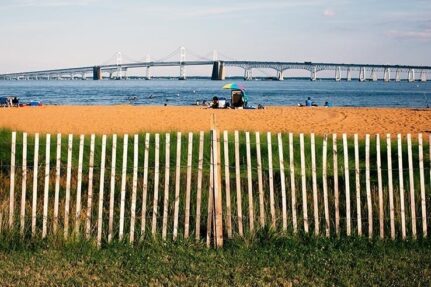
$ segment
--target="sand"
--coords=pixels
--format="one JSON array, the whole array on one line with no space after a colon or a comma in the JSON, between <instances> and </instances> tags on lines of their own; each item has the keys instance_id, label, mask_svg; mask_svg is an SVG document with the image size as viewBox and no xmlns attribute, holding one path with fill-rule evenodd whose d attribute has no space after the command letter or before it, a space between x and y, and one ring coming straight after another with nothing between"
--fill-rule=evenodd
<instances>
[{"instance_id":1,"label":"sand","mask_svg":"<svg viewBox=\"0 0 431 287\"><path fill-rule=\"evenodd\" d=\"M215 114L218 128L222 130L265 131L280 132L309 133L313 132L317 134L342 133L352 134L357 133L362 136L366 134L389 133L394 134L398 133L427 134L431 133L431 110L423 109L391 109L369 108L333 108L269 107L263 110L214 110L197 107L119 106L44 106L42 107L7 108L0 108L0 128L4 128L32 133L49 133L100 134L148 132L189 131L206 131L210 129L210 118Z\"/></svg>"}]
</instances>

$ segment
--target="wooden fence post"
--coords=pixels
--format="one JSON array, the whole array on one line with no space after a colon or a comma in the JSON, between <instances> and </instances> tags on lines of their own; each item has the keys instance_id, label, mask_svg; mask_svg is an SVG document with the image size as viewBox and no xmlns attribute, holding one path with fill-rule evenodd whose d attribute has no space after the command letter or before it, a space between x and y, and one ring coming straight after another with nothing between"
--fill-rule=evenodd
<instances>
[{"instance_id":1,"label":"wooden fence post","mask_svg":"<svg viewBox=\"0 0 431 287\"><path fill-rule=\"evenodd\" d=\"M270 132L267 132L267 136L268 156L268 175L270 194L270 202L271 222L271 226L274 230L276 227L276 213L275 209L274 192L273 172L272 151L272 136Z\"/></svg>"},{"instance_id":2,"label":"wooden fence post","mask_svg":"<svg viewBox=\"0 0 431 287\"><path fill-rule=\"evenodd\" d=\"M240 169L240 165L239 144L239 135L238 131L235 131L235 160L236 180L236 184L237 202L238 224L238 231L240 236L243 236L243 229L242 210L242 199L241 188Z\"/></svg>"},{"instance_id":3,"label":"wooden fence post","mask_svg":"<svg viewBox=\"0 0 431 287\"><path fill-rule=\"evenodd\" d=\"M335 216L335 230L336 236L340 236L340 227L339 206L339 196L338 175L338 155L337 138L337 134L333 134L332 136L333 144L333 167L334 189L334 194Z\"/></svg>"},{"instance_id":4,"label":"wooden fence post","mask_svg":"<svg viewBox=\"0 0 431 287\"><path fill-rule=\"evenodd\" d=\"M90 239L91 235L91 223L92 213L93 191L93 181L94 165L95 143L95 135L93 134L91 135L90 146L90 152L89 169L88 190L87 206L86 221L86 229L85 231L86 239Z\"/></svg>"},{"instance_id":5,"label":"wooden fence post","mask_svg":"<svg viewBox=\"0 0 431 287\"><path fill-rule=\"evenodd\" d=\"M178 233L178 219L179 213L180 195L180 191L181 169L181 132L177 132L177 139L176 160L176 173L175 188L174 209L174 213L173 234L173 240L176 240Z\"/></svg>"},{"instance_id":6,"label":"wooden fence post","mask_svg":"<svg viewBox=\"0 0 431 287\"><path fill-rule=\"evenodd\" d=\"M368 221L368 235L371 240L373 236L373 221L372 200L371 193L370 172L370 135L366 133L365 142L365 152L366 180L366 191L367 199Z\"/></svg>"},{"instance_id":7,"label":"wooden fence post","mask_svg":"<svg viewBox=\"0 0 431 287\"><path fill-rule=\"evenodd\" d=\"M221 179L219 175L221 170L220 161L220 139L217 130L212 130L212 143L213 165L213 182L214 187L213 191L214 197L214 206L215 222L214 220L215 228L215 247L219 248L223 247L223 226L222 207L221 184Z\"/></svg>"},{"instance_id":8,"label":"wooden fence post","mask_svg":"<svg viewBox=\"0 0 431 287\"><path fill-rule=\"evenodd\" d=\"M251 167L252 163L251 162L250 141L250 133L246 131L246 148L247 168L248 189L248 197L249 217L249 224L250 232L254 232L254 212L253 199L252 180L252 176Z\"/></svg>"},{"instance_id":9,"label":"wooden fence post","mask_svg":"<svg viewBox=\"0 0 431 287\"><path fill-rule=\"evenodd\" d=\"M192 165L193 143L193 133L189 133L188 136L188 140L187 161L187 169L186 190L185 215L184 224L184 238L188 238L189 236L190 222L190 211L191 189L191 185L192 169Z\"/></svg>"},{"instance_id":10,"label":"wooden fence post","mask_svg":"<svg viewBox=\"0 0 431 287\"><path fill-rule=\"evenodd\" d=\"M360 181L359 150L358 136L356 133L354 136L355 163L355 180L356 194L356 198L357 208L356 206L357 212L357 228L358 236L362 236L362 224L361 203L361 195L360 191L361 191L360 185Z\"/></svg>"},{"instance_id":11,"label":"wooden fence post","mask_svg":"<svg viewBox=\"0 0 431 287\"><path fill-rule=\"evenodd\" d=\"M54 209L54 214L53 229L53 233L56 234L57 232L58 225L59 205L60 180L61 168L61 145L62 137L60 133L57 136L56 158L56 167L55 184L55 188Z\"/></svg>"},{"instance_id":12,"label":"wooden fence post","mask_svg":"<svg viewBox=\"0 0 431 287\"><path fill-rule=\"evenodd\" d=\"M279 155L280 175L280 180L282 196L282 213L283 231L287 231L287 206L286 197L285 176L284 160L283 151L283 146L282 137L281 133L278 133L278 139Z\"/></svg>"},{"instance_id":13,"label":"wooden fence post","mask_svg":"<svg viewBox=\"0 0 431 287\"><path fill-rule=\"evenodd\" d=\"M206 244L208 248L211 246L211 235L213 231L215 234L215 227L213 230L214 204L214 174L213 170L214 168L214 164L213 153L211 149L210 158L210 176L208 194L207 216L207 225L206 240ZM212 150L212 133L211 131L210 138L211 142L210 144Z\"/></svg>"},{"instance_id":14,"label":"wooden fence post","mask_svg":"<svg viewBox=\"0 0 431 287\"><path fill-rule=\"evenodd\" d=\"M152 234L154 238L156 235L157 226L158 208L158 202L159 180L159 168L160 140L160 136L159 134L155 134L155 165L154 186L153 206L152 227Z\"/></svg>"},{"instance_id":15,"label":"wooden fence post","mask_svg":"<svg viewBox=\"0 0 431 287\"><path fill-rule=\"evenodd\" d=\"M257 132L255 133L256 137L256 148L257 168L258 179L259 197L259 205L260 225L261 227L265 226L265 219L264 198L263 184L262 173L262 166L261 151L260 134L261 133Z\"/></svg>"},{"instance_id":16,"label":"wooden fence post","mask_svg":"<svg viewBox=\"0 0 431 287\"><path fill-rule=\"evenodd\" d=\"M165 163L164 184L164 194L163 209L162 230L162 240L166 240L167 234L168 218L169 202L169 198L170 176L170 134L166 132L165 139Z\"/></svg>"},{"instance_id":17,"label":"wooden fence post","mask_svg":"<svg viewBox=\"0 0 431 287\"><path fill-rule=\"evenodd\" d=\"M9 217L9 229L13 228L14 221L15 197L15 175L16 147L16 132L12 132L11 152L11 156L10 177L10 186Z\"/></svg>"},{"instance_id":18,"label":"wooden fence post","mask_svg":"<svg viewBox=\"0 0 431 287\"><path fill-rule=\"evenodd\" d=\"M72 158L73 136L72 134L69 134L68 139L68 153L67 157L66 186L65 204L64 225L64 238L66 239L68 238L69 230L69 222L70 202L70 198L71 178Z\"/></svg>"},{"instance_id":19,"label":"wooden fence post","mask_svg":"<svg viewBox=\"0 0 431 287\"><path fill-rule=\"evenodd\" d=\"M136 133L134 136L134 151L133 172L132 186L131 207L130 229L129 238L129 242L132 243L134 242L135 234L136 211L136 209L137 189L138 171L138 163L139 141L139 137Z\"/></svg>"},{"instance_id":20,"label":"wooden fence post","mask_svg":"<svg viewBox=\"0 0 431 287\"><path fill-rule=\"evenodd\" d=\"M411 134L407 134L408 155L409 177L409 182L410 200L411 216L411 220L412 238L415 239L417 238L416 214L415 197L415 190L414 173L413 160L412 145Z\"/></svg>"},{"instance_id":21,"label":"wooden fence post","mask_svg":"<svg viewBox=\"0 0 431 287\"><path fill-rule=\"evenodd\" d=\"M348 151L348 147L347 136L345 133L342 135L343 139L344 161L344 168L345 184L346 206L346 232L347 236L351 236L351 217L350 190L349 169Z\"/></svg>"},{"instance_id":22,"label":"wooden fence post","mask_svg":"<svg viewBox=\"0 0 431 287\"><path fill-rule=\"evenodd\" d=\"M35 135L34 162L33 183L32 209L32 228L31 226L32 232L31 231L32 235L33 238L36 234L36 225L37 205L37 191L38 185L37 187L38 179L38 170L39 150L39 135L37 132Z\"/></svg>"},{"instance_id":23,"label":"wooden fence post","mask_svg":"<svg viewBox=\"0 0 431 287\"><path fill-rule=\"evenodd\" d=\"M295 178L294 157L294 152L293 137L293 133L289 133L289 158L290 180L291 189L292 211L292 217L293 231L295 235L297 232L297 208L296 187Z\"/></svg>"},{"instance_id":24,"label":"wooden fence post","mask_svg":"<svg viewBox=\"0 0 431 287\"><path fill-rule=\"evenodd\" d=\"M78 170L77 186L76 203L75 224L74 232L76 236L79 236L80 232L81 211L81 207L82 183L82 171L83 163L84 141L84 135L81 135L80 138L79 149Z\"/></svg>"},{"instance_id":25,"label":"wooden fence post","mask_svg":"<svg viewBox=\"0 0 431 287\"><path fill-rule=\"evenodd\" d=\"M393 190L392 165L391 144L391 138L390 134L387 134L387 150L388 170L388 181L389 197L390 217L390 225L391 239L394 240L395 238L395 222L394 205Z\"/></svg>"},{"instance_id":26,"label":"wooden fence post","mask_svg":"<svg viewBox=\"0 0 431 287\"><path fill-rule=\"evenodd\" d=\"M125 208L126 192L127 170L128 145L128 134L125 134L123 138L123 152L122 173L121 185L120 212L119 233L119 240L121 241L123 240L124 228L124 220Z\"/></svg>"},{"instance_id":27,"label":"wooden fence post","mask_svg":"<svg viewBox=\"0 0 431 287\"><path fill-rule=\"evenodd\" d=\"M143 184L142 206L141 209L141 233L140 240L143 241L145 236L146 226L147 203L148 189L148 172L149 156L150 134L146 132L145 141L144 159Z\"/></svg>"},{"instance_id":28,"label":"wooden fence post","mask_svg":"<svg viewBox=\"0 0 431 287\"><path fill-rule=\"evenodd\" d=\"M225 174L225 178L226 200L226 220L227 232L228 238L232 238L232 217L231 204L230 183L230 176L229 155L229 143L228 132L224 130L224 156Z\"/></svg>"},{"instance_id":29,"label":"wooden fence post","mask_svg":"<svg viewBox=\"0 0 431 287\"><path fill-rule=\"evenodd\" d=\"M98 214L97 235L97 245L100 249L101 245L102 238L103 216L103 207L104 195L105 173L106 149L106 139L107 139L106 135L102 135L102 148L101 161L101 165L99 185L99 193Z\"/></svg>"},{"instance_id":30,"label":"wooden fence post","mask_svg":"<svg viewBox=\"0 0 431 287\"><path fill-rule=\"evenodd\" d=\"M203 158L204 144L204 132L202 131L200 132L199 143L198 165L197 193L196 200L196 212L195 233L195 238L196 240L200 240L200 231L201 215L202 185L203 162L204 156Z\"/></svg>"},{"instance_id":31,"label":"wooden fence post","mask_svg":"<svg viewBox=\"0 0 431 287\"><path fill-rule=\"evenodd\" d=\"M45 238L47 234L48 212L49 187L50 165L50 134L47 134L46 137L45 164L44 185L44 193L43 214L43 219L42 234L42 238Z\"/></svg>"},{"instance_id":32,"label":"wooden fence post","mask_svg":"<svg viewBox=\"0 0 431 287\"><path fill-rule=\"evenodd\" d=\"M317 181L316 166L316 162L315 141L315 135L312 133L310 136L311 153L312 177L313 200L314 222L314 227L315 235L318 236L320 232L319 210L318 205Z\"/></svg>"},{"instance_id":33,"label":"wooden fence post","mask_svg":"<svg viewBox=\"0 0 431 287\"><path fill-rule=\"evenodd\" d=\"M325 233L326 237L330 237L330 222L329 207L328 200L327 179L327 135L325 135L323 139L322 156L322 172L323 190L324 202L325 222Z\"/></svg>"},{"instance_id":34,"label":"wooden fence post","mask_svg":"<svg viewBox=\"0 0 431 287\"><path fill-rule=\"evenodd\" d=\"M376 142L377 172L378 185L379 207L379 216L380 238L384 240L384 206L383 195L382 178L381 157L381 151L380 136L378 133L376 136Z\"/></svg>"},{"instance_id":35,"label":"wooden fence post","mask_svg":"<svg viewBox=\"0 0 431 287\"><path fill-rule=\"evenodd\" d=\"M308 215L307 194L306 182L305 163L304 139L304 135L302 132L300 135L300 147L301 167L301 177L302 183L301 185L302 189L303 209L304 232L307 233L309 232Z\"/></svg>"},{"instance_id":36,"label":"wooden fence post","mask_svg":"<svg viewBox=\"0 0 431 287\"><path fill-rule=\"evenodd\" d=\"M406 238L406 226L405 213L404 192L404 178L403 169L402 148L402 138L401 134L397 134L398 150L398 160L399 180L400 204L401 219L402 231L402 239L405 240Z\"/></svg>"},{"instance_id":37,"label":"wooden fence post","mask_svg":"<svg viewBox=\"0 0 431 287\"><path fill-rule=\"evenodd\" d=\"M116 167L117 136L115 133L112 138L112 149L111 164L110 185L110 195L109 212L108 233L108 242L109 244L112 240L113 236L113 231L114 209L115 197Z\"/></svg>"},{"instance_id":38,"label":"wooden fence post","mask_svg":"<svg viewBox=\"0 0 431 287\"><path fill-rule=\"evenodd\" d=\"M27 133L23 133L23 148L22 155L23 159L22 164L22 190L21 201L20 220L20 233L23 237L24 236L25 230L25 213L26 201L27 179Z\"/></svg>"},{"instance_id":39,"label":"wooden fence post","mask_svg":"<svg viewBox=\"0 0 431 287\"><path fill-rule=\"evenodd\" d=\"M419 172L420 178L421 200L422 223L423 237L427 239L427 223L426 202L425 186L424 173L424 165L423 144L423 138L421 133L418 134L419 162Z\"/></svg>"}]
</instances>

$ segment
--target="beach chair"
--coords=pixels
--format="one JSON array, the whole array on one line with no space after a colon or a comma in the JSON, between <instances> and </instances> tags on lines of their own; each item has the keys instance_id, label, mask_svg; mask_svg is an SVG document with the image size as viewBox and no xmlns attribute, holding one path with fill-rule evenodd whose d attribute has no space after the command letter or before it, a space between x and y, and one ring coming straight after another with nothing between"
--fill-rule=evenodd
<instances>
[{"instance_id":1,"label":"beach chair","mask_svg":"<svg viewBox=\"0 0 431 287\"><path fill-rule=\"evenodd\" d=\"M246 98L243 90L232 90L231 93L231 107L234 108L242 108L246 107L247 101L246 103Z\"/></svg>"}]
</instances>

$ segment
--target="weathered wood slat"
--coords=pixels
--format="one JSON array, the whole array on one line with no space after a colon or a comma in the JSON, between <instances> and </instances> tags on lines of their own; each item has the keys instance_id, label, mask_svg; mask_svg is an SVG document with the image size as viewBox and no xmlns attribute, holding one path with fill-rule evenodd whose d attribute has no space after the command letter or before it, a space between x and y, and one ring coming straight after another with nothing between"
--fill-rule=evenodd
<instances>
[{"instance_id":1,"label":"weathered wood slat","mask_svg":"<svg viewBox=\"0 0 431 287\"><path fill-rule=\"evenodd\" d=\"M124 232L125 209L126 193L127 168L128 143L128 134L125 134L123 138L123 153L122 170L121 183L120 212L119 233L119 240L121 241L123 240ZM88 217L88 213L87 211L87 215Z\"/></svg>"},{"instance_id":2,"label":"weathered wood slat","mask_svg":"<svg viewBox=\"0 0 431 287\"><path fill-rule=\"evenodd\" d=\"M319 210L318 203L317 182L316 161L315 140L315 136L313 133L310 135L311 157L312 180L313 200L314 224L314 232L316 236L319 235L320 231Z\"/></svg>"},{"instance_id":3,"label":"weathered wood slat","mask_svg":"<svg viewBox=\"0 0 431 287\"><path fill-rule=\"evenodd\" d=\"M361 203L361 195L360 176L359 149L358 136L356 133L354 136L355 168L355 178L356 196L356 200L357 206L356 204L357 218L357 231L359 236L362 236L362 224Z\"/></svg>"},{"instance_id":4,"label":"weathered wood slat","mask_svg":"<svg viewBox=\"0 0 431 287\"><path fill-rule=\"evenodd\" d=\"M16 157L16 132L12 132L11 147L11 155L10 176L10 183L9 204L9 229L12 229L14 223L15 205L15 173L16 165L15 167Z\"/></svg>"},{"instance_id":5,"label":"weathered wood slat","mask_svg":"<svg viewBox=\"0 0 431 287\"><path fill-rule=\"evenodd\" d=\"M78 170L77 185L76 204L75 221L75 225L74 232L76 236L79 236L80 230L81 215L81 211L82 181L83 156L84 148L84 135L81 135L80 138L79 149Z\"/></svg>"},{"instance_id":6,"label":"weathered wood slat","mask_svg":"<svg viewBox=\"0 0 431 287\"><path fill-rule=\"evenodd\" d=\"M296 235L298 229L297 222L297 208L296 187L295 178L294 157L294 152L293 137L293 133L289 133L289 159L290 179L291 195L292 215L292 219L293 231Z\"/></svg>"},{"instance_id":7,"label":"weathered wood slat","mask_svg":"<svg viewBox=\"0 0 431 287\"><path fill-rule=\"evenodd\" d=\"M263 182L262 167L261 148L260 133L256 131L255 135L256 139L256 149L257 171L258 179L259 201L259 215L260 225L261 227L265 226L265 216L264 199Z\"/></svg>"},{"instance_id":8,"label":"weathered wood slat","mask_svg":"<svg viewBox=\"0 0 431 287\"><path fill-rule=\"evenodd\" d=\"M267 133L268 163L268 176L270 195L270 202L271 222L271 226L274 230L276 227L276 214L274 196L274 184L273 171L272 150L272 136L270 132Z\"/></svg>"},{"instance_id":9,"label":"weathered wood slat","mask_svg":"<svg viewBox=\"0 0 431 287\"><path fill-rule=\"evenodd\" d=\"M90 149L89 170L88 187L87 200L86 221L85 235L87 240L90 239L91 235L91 223L92 217L93 195L93 183L94 167L95 145L95 135L93 134L91 135L90 144Z\"/></svg>"},{"instance_id":10,"label":"weathered wood slat","mask_svg":"<svg viewBox=\"0 0 431 287\"><path fill-rule=\"evenodd\" d=\"M55 185L55 195L54 202L53 229L53 233L56 234L57 232L58 227L59 205L60 180L61 172L61 146L62 138L61 134L57 134L57 138L56 157L56 164Z\"/></svg>"},{"instance_id":11,"label":"weathered wood slat","mask_svg":"<svg viewBox=\"0 0 431 287\"><path fill-rule=\"evenodd\" d=\"M141 215L141 233L140 240L143 241L145 236L146 226L147 205L148 189L148 172L149 158L150 138L150 134L146 132L145 139L144 160L143 182L142 200Z\"/></svg>"},{"instance_id":12,"label":"weathered wood slat","mask_svg":"<svg viewBox=\"0 0 431 287\"><path fill-rule=\"evenodd\" d=\"M325 135L323 139L322 150L322 178L323 192L324 202L325 224L325 233L326 237L330 237L330 223L329 206L328 197L327 176L327 135Z\"/></svg>"},{"instance_id":13,"label":"weathered wood slat","mask_svg":"<svg viewBox=\"0 0 431 287\"><path fill-rule=\"evenodd\" d=\"M304 134L300 133L300 148L301 168L301 180L302 194L303 216L304 232L307 233L309 232L308 214L307 193L306 180L305 165L305 161L304 140Z\"/></svg>"},{"instance_id":14,"label":"weathered wood slat","mask_svg":"<svg viewBox=\"0 0 431 287\"><path fill-rule=\"evenodd\" d=\"M170 177L170 135L168 132L165 136L165 163L164 184L164 194L163 209L162 230L162 239L166 241L167 235L168 217L169 203L169 199Z\"/></svg>"},{"instance_id":15,"label":"weathered wood slat","mask_svg":"<svg viewBox=\"0 0 431 287\"><path fill-rule=\"evenodd\" d=\"M103 135L102 138L101 162L100 172L99 189L98 215L97 228L97 245L100 249L101 246L102 240L103 216L103 210L105 181L105 173L106 151L106 143L107 139L106 135Z\"/></svg>"},{"instance_id":16,"label":"weathered wood slat","mask_svg":"<svg viewBox=\"0 0 431 287\"><path fill-rule=\"evenodd\" d=\"M388 185L389 195L390 227L391 239L394 240L395 238L395 210L394 206L393 189L393 177L392 172L393 174L392 165L391 144L391 135L387 133L387 150L388 172Z\"/></svg>"},{"instance_id":17,"label":"weathered wood slat","mask_svg":"<svg viewBox=\"0 0 431 287\"><path fill-rule=\"evenodd\" d=\"M406 238L406 224L405 213L404 192L404 181L403 166L402 145L402 138L401 134L397 134L398 150L398 160L399 182L400 204L401 221L402 239L405 240Z\"/></svg>"},{"instance_id":18,"label":"weathered wood slat","mask_svg":"<svg viewBox=\"0 0 431 287\"><path fill-rule=\"evenodd\" d=\"M343 134L342 136L343 140L344 162L344 169L345 185L346 207L346 232L347 236L351 236L351 213L350 192L350 188L349 169L348 148L347 134Z\"/></svg>"},{"instance_id":19,"label":"weathered wood slat","mask_svg":"<svg viewBox=\"0 0 431 287\"><path fill-rule=\"evenodd\" d=\"M411 224L412 234L412 238L415 239L417 238L416 208L415 199L415 190L414 173L413 160L412 143L411 134L407 134L407 140L408 156L409 180L410 202Z\"/></svg>"},{"instance_id":20,"label":"weathered wood slat","mask_svg":"<svg viewBox=\"0 0 431 287\"><path fill-rule=\"evenodd\" d=\"M136 212L136 208L137 192L138 170L138 164L139 142L139 137L136 133L136 135L134 135L134 147L133 168L132 188L131 205L130 230L129 241L129 243L133 243L135 239L135 234Z\"/></svg>"},{"instance_id":21,"label":"weathered wood slat","mask_svg":"<svg viewBox=\"0 0 431 287\"><path fill-rule=\"evenodd\" d=\"M338 155L337 138L337 134L333 134L332 136L333 144L333 170L334 188L334 192L335 224L335 230L336 236L340 236L340 226L339 205L339 195L338 174Z\"/></svg>"},{"instance_id":22,"label":"weathered wood slat","mask_svg":"<svg viewBox=\"0 0 431 287\"><path fill-rule=\"evenodd\" d=\"M229 141L228 132L224 130L224 154L225 176L225 183L226 205L226 222L227 234L228 238L232 238L232 211L231 204L230 183L230 176L229 155Z\"/></svg>"},{"instance_id":23,"label":"weathered wood slat","mask_svg":"<svg viewBox=\"0 0 431 287\"><path fill-rule=\"evenodd\" d=\"M181 132L177 132L177 140L176 161L175 189L174 208L174 213L173 234L173 240L177 240L176 239L178 235L178 221L180 200L180 196L181 170Z\"/></svg>"},{"instance_id":24,"label":"weathered wood slat","mask_svg":"<svg viewBox=\"0 0 431 287\"><path fill-rule=\"evenodd\" d=\"M67 146L68 153L67 158L66 185L65 207L64 222L64 238L67 239L69 234L69 223L70 203L70 199L71 179L72 157L73 138L73 134L69 134L68 139L68 148Z\"/></svg>"},{"instance_id":25,"label":"weathered wood slat","mask_svg":"<svg viewBox=\"0 0 431 287\"><path fill-rule=\"evenodd\" d=\"M23 236L25 232L25 215L26 201L27 179L27 133L23 133L23 142L22 159L23 157L22 164L22 181L21 200L20 219L20 234Z\"/></svg>"},{"instance_id":26,"label":"weathered wood slat","mask_svg":"<svg viewBox=\"0 0 431 287\"><path fill-rule=\"evenodd\" d=\"M201 214L202 192L202 188L203 168L203 162L204 156L203 158L204 146L204 132L202 131L200 132L199 143L198 165L197 193L196 200L196 212L195 233L195 238L196 240L200 240L200 234Z\"/></svg>"},{"instance_id":27,"label":"weathered wood slat","mask_svg":"<svg viewBox=\"0 0 431 287\"><path fill-rule=\"evenodd\" d=\"M236 184L237 202L238 228L238 232L240 236L243 236L243 228L242 207L242 198L241 185L240 164L239 143L239 132L235 130L235 140L234 138L235 144L235 162Z\"/></svg>"},{"instance_id":28,"label":"weathered wood slat","mask_svg":"<svg viewBox=\"0 0 431 287\"><path fill-rule=\"evenodd\" d=\"M384 209L383 190L382 177L381 156L381 150L380 135L376 135L376 149L377 173L378 185L379 207L379 221L380 239L384 239L385 230L384 227Z\"/></svg>"},{"instance_id":29,"label":"weathered wood slat","mask_svg":"<svg viewBox=\"0 0 431 287\"><path fill-rule=\"evenodd\" d=\"M51 137L50 134L46 134L45 164L44 185L44 196L43 209L42 238L44 238L47 236L48 214L49 192L50 167L50 141Z\"/></svg>"},{"instance_id":30,"label":"weathered wood slat","mask_svg":"<svg viewBox=\"0 0 431 287\"><path fill-rule=\"evenodd\" d=\"M192 168L193 141L193 133L189 133L188 136L188 140L187 161L187 168L186 189L185 209L184 230L184 238L188 238L189 237L190 227L190 212L191 190Z\"/></svg>"},{"instance_id":31,"label":"weathered wood slat","mask_svg":"<svg viewBox=\"0 0 431 287\"><path fill-rule=\"evenodd\" d=\"M249 224L250 232L254 232L254 214L253 197L252 176L251 168L252 164L251 161L250 140L250 133L246 131L246 148L247 168L247 173L248 193L248 197L249 217Z\"/></svg>"},{"instance_id":32,"label":"weathered wood slat","mask_svg":"<svg viewBox=\"0 0 431 287\"><path fill-rule=\"evenodd\" d=\"M111 163L110 184L110 193L109 212L108 233L108 243L112 242L113 236L113 231L114 213L115 195L116 173L116 162L117 140L117 136L115 133L112 138L112 150Z\"/></svg>"},{"instance_id":33,"label":"weathered wood slat","mask_svg":"<svg viewBox=\"0 0 431 287\"><path fill-rule=\"evenodd\" d=\"M422 223L422 227L423 237L427 239L427 222L426 201L425 187L424 170L424 165L423 144L423 137L421 133L419 133L418 136L419 161L419 178L420 182L421 200Z\"/></svg>"}]
</instances>

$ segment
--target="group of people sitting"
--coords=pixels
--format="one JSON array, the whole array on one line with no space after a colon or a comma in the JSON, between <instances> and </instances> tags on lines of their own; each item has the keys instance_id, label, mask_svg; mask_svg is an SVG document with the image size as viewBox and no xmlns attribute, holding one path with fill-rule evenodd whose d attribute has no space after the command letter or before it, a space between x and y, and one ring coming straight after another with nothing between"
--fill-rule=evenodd
<instances>
[{"instance_id":1,"label":"group of people sitting","mask_svg":"<svg viewBox=\"0 0 431 287\"><path fill-rule=\"evenodd\" d=\"M305 102L305 104L299 103L298 104L299 107L316 107L319 105L310 99L312 98L310 97L309 96ZM332 103L331 103L327 101L325 101L324 106L325 107L332 107Z\"/></svg>"},{"instance_id":2,"label":"group of people sitting","mask_svg":"<svg viewBox=\"0 0 431 287\"><path fill-rule=\"evenodd\" d=\"M0 107L19 107L19 98L15 97L0 97Z\"/></svg>"}]
</instances>

